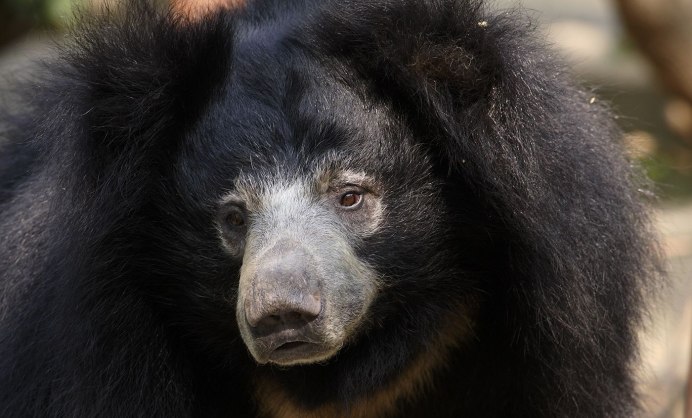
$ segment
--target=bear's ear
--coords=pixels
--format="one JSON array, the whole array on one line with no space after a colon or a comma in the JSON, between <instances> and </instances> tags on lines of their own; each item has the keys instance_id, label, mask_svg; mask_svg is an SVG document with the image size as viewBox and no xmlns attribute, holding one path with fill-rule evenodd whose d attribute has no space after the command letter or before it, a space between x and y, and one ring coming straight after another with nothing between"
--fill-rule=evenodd
<instances>
[{"instance_id":1,"label":"bear's ear","mask_svg":"<svg viewBox=\"0 0 692 418\"><path fill-rule=\"evenodd\" d=\"M209 15L202 19L190 20L183 16L156 10L147 2L130 1L116 11L107 9L99 19L86 19L78 25L73 42L66 48L65 83L58 86L68 98L81 136L71 139L81 141L78 148L89 153L88 157L94 161L109 160L121 156L134 161L143 158L148 151L161 155L176 146L186 128L195 121L221 87L230 70L232 39L233 33L231 19L221 13Z\"/></svg>"}]
</instances>

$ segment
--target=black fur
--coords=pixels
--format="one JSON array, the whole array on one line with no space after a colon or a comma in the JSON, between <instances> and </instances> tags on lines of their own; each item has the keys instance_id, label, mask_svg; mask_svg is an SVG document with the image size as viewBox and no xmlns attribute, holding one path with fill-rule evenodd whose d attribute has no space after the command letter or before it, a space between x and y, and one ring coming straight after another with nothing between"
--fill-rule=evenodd
<instances>
[{"instance_id":1,"label":"black fur","mask_svg":"<svg viewBox=\"0 0 692 418\"><path fill-rule=\"evenodd\" d=\"M384 389L434 341L461 304L470 308L472 328L417 396L398 400L400 416L580 416L632 416L638 408L633 369L644 295L655 275L656 256L635 172L623 157L609 113L572 84L519 12L491 13L476 0L280 1L255 1L239 12L224 12L194 22L133 4L124 18L113 15L82 26L72 43L30 92L30 114L12 126L0 160L1 303L0 308L0 416L256 416L264 409L255 399L255 383L269 378L286 392L293 403L307 410L332 402L346 414L358 400ZM360 245L356 252L385 278L387 288L375 302L370 323L333 359L324 364L279 369L255 365L239 337L234 314L239 263L224 255L213 225L217 201L240 172L258 175L279 168L299 175L327 154L333 163L373 172L388 183L386 227Z\"/></svg>"}]
</instances>

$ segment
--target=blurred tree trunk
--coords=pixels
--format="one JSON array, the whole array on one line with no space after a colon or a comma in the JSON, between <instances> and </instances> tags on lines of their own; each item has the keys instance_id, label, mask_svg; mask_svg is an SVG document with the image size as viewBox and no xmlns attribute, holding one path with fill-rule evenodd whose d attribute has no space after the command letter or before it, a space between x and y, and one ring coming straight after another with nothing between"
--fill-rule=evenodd
<instances>
[{"instance_id":1,"label":"blurred tree trunk","mask_svg":"<svg viewBox=\"0 0 692 418\"><path fill-rule=\"evenodd\" d=\"M18 38L27 33L32 26L32 22L19 14L15 8L10 5L0 1L0 48L10 43L17 38Z\"/></svg>"},{"instance_id":2,"label":"blurred tree trunk","mask_svg":"<svg viewBox=\"0 0 692 418\"><path fill-rule=\"evenodd\" d=\"M652 64L662 82L671 92L676 97L666 109L666 119L675 132L692 144L692 0L615 0L625 25L634 40Z\"/></svg>"}]
</instances>

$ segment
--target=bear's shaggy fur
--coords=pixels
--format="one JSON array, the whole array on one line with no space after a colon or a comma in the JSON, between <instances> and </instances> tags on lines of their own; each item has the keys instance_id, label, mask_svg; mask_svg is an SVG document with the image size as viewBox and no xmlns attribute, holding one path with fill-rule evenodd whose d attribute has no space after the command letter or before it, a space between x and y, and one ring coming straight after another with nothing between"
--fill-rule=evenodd
<instances>
[{"instance_id":1,"label":"bear's shaggy fur","mask_svg":"<svg viewBox=\"0 0 692 418\"><path fill-rule=\"evenodd\" d=\"M644 295L655 276L657 257L637 175L623 155L609 112L569 81L563 68L535 36L520 11L492 13L476 0L257 0L234 12L224 11L193 21L132 3L124 16L114 13L81 26L73 41L27 91L30 111L5 119L10 126L0 156L0 416L278 417L630 417L638 408L633 369ZM306 184L334 173L358 173L375 185L362 195L379 205L366 220L329 209L323 189L284 187L282 196L333 217L323 227L342 232L346 257L353 257L374 293L358 303L367 308L341 340L338 352L327 359L282 367L255 362L245 345L254 338L240 332L236 314L242 258L231 253L246 243L219 237L219 202L240 187L259 201L281 185ZM322 220L302 219L319 233Z\"/></svg>"}]
</instances>

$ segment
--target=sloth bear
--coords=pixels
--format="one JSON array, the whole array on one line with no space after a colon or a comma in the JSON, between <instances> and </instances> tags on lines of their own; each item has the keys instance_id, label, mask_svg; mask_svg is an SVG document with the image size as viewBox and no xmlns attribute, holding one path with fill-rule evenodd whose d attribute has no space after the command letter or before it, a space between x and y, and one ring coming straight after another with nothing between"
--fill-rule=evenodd
<instances>
[{"instance_id":1,"label":"sloth bear","mask_svg":"<svg viewBox=\"0 0 692 418\"><path fill-rule=\"evenodd\" d=\"M27 111L6 117L1 169L0 415L6 417L384 417L626 417L639 411L634 376L637 330L658 264L639 176L625 159L609 112L569 81L565 70L540 42L520 11L493 13L477 0L259 0L193 20L132 1L124 14L112 12L81 25L70 44L27 87Z\"/></svg>"}]
</instances>

